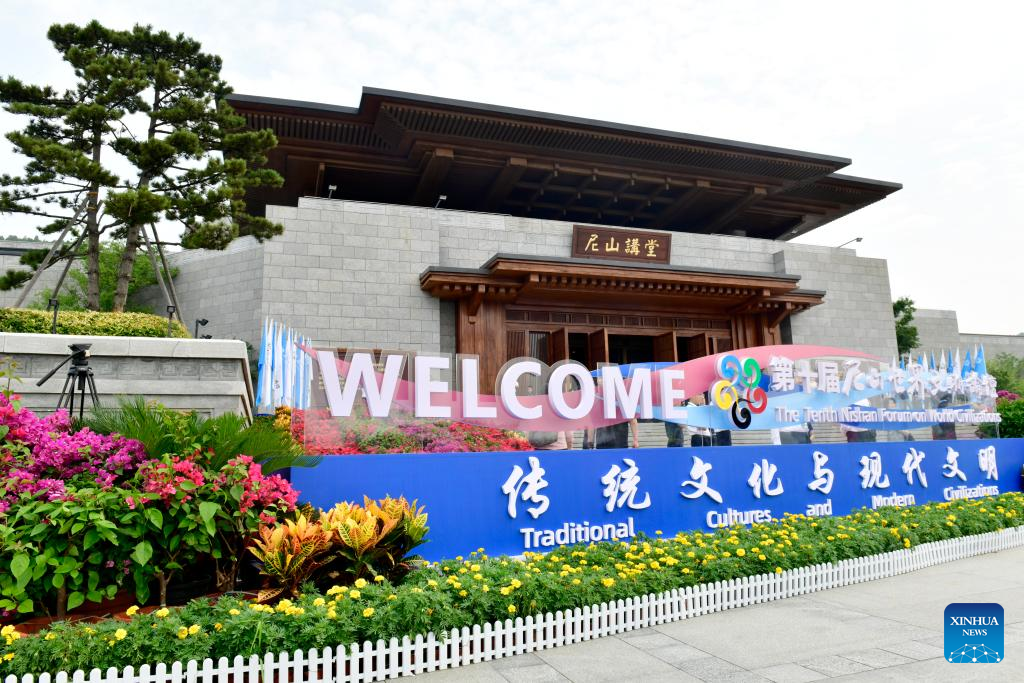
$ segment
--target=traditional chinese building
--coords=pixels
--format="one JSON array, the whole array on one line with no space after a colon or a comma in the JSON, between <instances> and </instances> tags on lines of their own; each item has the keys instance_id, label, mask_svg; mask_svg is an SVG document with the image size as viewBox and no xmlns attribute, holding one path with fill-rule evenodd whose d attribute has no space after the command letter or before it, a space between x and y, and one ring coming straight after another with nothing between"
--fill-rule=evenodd
<instances>
[{"instance_id":1,"label":"traditional chinese building","mask_svg":"<svg viewBox=\"0 0 1024 683\"><path fill-rule=\"evenodd\" d=\"M571 357L592 367L601 362L677 361L739 347L785 342L826 344L858 349L890 358L896 351L887 268L885 261L858 257L853 250L795 244L788 240L887 197L901 185L842 174L850 159L776 147L434 97L366 88L357 108L234 94L229 100L254 128L271 128L280 140L268 163L285 177L284 187L258 191L249 198L251 209L285 225L285 235L262 244L243 238L224 252L187 252L177 256L177 288L186 317L210 319L209 331L257 343L264 316L279 318L324 345L395 350L459 352L480 355L482 377L492 377L506 360L527 354L552 362Z\"/></svg>"}]
</instances>

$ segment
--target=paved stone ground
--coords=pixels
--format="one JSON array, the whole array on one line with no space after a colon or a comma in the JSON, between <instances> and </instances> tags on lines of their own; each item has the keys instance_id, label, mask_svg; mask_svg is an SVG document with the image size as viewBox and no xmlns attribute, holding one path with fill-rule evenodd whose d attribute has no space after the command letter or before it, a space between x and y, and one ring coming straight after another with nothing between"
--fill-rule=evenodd
<instances>
[{"instance_id":1,"label":"paved stone ground","mask_svg":"<svg viewBox=\"0 0 1024 683\"><path fill-rule=\"evenodd\" d=\"M642 681L804 682L831 679L847 681L937 681L945 677L961 681L1024 681L1024 549L1014 549L928 568L905 575L709 615L554 649L418 676L427 683L461 682ZM943 610L951 602L998 602L1005 609L1006 659L998 664L977 665L949 664L943 658Z\"/></svg>"}]
</instances>

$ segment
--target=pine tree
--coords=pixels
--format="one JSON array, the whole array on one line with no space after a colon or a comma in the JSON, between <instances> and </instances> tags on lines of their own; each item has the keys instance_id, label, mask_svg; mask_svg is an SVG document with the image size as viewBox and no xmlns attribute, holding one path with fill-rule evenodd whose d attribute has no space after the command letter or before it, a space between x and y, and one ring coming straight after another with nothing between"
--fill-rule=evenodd
<instances>
[{"instance_id":1,"label":"pine tree","mask_svg":"<svg viewBox=\"0 0 1024 683\"><path fill-rule=\"evenodd\" d=\"M113 132L122 125L124 116L137 110L136 95L145 85L126 60L112 52L111 32L94 22L83 28L52 27L48 36L65 61L73 67L77 78L76 88L60 93L48 86L27 85L14 78L0 80L0 100L9 112L31 117L25 128L6 135L17 151L29 158L22 176L0 175L0 211L23 213L51 220L37 228L44 236L62 231L82 202L88 202L87 210L72 229L71 235L86 242L89 307L97 308L99 304L99 244L100 234L98 202L102 190L114 186L119 180L104 164L104 150L113 140ZM0 280L0 289L19 287L32 276L32 271L10 270ZM23 256L22 264L37 268L47 250L35 250ZM67 243L53 263L76 258L75 239Z\"/></svg>"},{"instance_id":2,"label":"pine tree","mask_svg":"<svg viewBox=\"0 0 1024 683\"><path fill-rule=\"evenodd\" d=\"M64 229L80 202L89 199L89 210L77 221L72 234L86 243L89 308L100 307L99 246L102 234L125 240L113 300L113 310L124 311L135 261L145 227L164 221L179 222L183 228L181 244L186 247L221 249L241 234L263 240L282 233L282 226L246 213L244 197L247 188L283 183L276 171L260 168L276 141L271 131L249 131L223 98L231 91L220 75L221 59L203 52L199 43L180 34L176 36L141 25L126 32L108 29L94 21L82 27L71 24L52 26L47 35L78 78L75 89L59 94L51 87L26 85L11 77L0 82L0 100L8 111L31 117L25 129L7 135L17 150L29 158L23 175L0 177L0 211L26 213L51 220L38 230L47 235ZM12 270L0 280L0 288L18 287L32 273ZM57 256L61 259L75 258L78 241L73 241ZM44 252L30 252L22 262L37 267ZM106 169L125 160L130 171L115 175Z\"/></svg>"},{"instance_id":3,"label":"pine tree","mask_svg":"<svg viewBox=\"0 0 1024 683\"><path fill-rule=\"evenodd\" d=\"M145 135L122 135L114 146L137 170L136 182L108 195L107 211L122 220L125 246L119 270L113 310L123 310L127 297L128 283L139 244L140 229L163 218L183 224L182 246L221 249L238 235L252 235L261 240L280 234L284 228L263 218L251 216L246 211L244 196L247 187L282 184L283 180L275 171L257 168L266 161L265 153L277 143L271 130L249 131L223 98L231 91L220 75L221 58L201 52L201 44L180 34L175 36L138 25L124 36L123 53L141 66L149 83L143 110L148 120Z\"/></svg>"}]
</instances>

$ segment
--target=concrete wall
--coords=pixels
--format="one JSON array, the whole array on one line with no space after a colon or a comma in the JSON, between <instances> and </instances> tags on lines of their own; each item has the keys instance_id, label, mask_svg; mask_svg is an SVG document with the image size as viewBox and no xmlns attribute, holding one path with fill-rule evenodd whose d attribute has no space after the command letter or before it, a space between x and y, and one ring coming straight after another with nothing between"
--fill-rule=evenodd
<instances>
[{"instance_id":1,"label":"concrete wall","mask_svg":"<svg viewBox=\"0 0 1024 683\"><path fill-rule=\"evenodd\" d=\"M453 311L419 289L418 275L429 266L478 268L496 253L568 257L571 253L572 223L477 213L302 197L298 207L268 206L268 217L285 225L284 235L259 245L252 241L225 252L191 252L171 257L180 271L177 281L181 305L188 318L207 317L211 334L242 339L257 345L262 316L278 318L323 345L380 347L420 351L448 350L454 346ZM769 273L786 272L803 276L800 287L827 290L824 304L792 318L793 343L816 343L850 347L890 358L896 351L888 277L884 260L858 258L854 251L732 236L672 233L671 264Z\"/></svg>"},{"instance_id":2,"label":"concrete wall","mask_svg":"<svg viewBox=\"0 0 1024 683\"><path fill-rule=\"evenodd\" d=\"M245 345L238 341L0 333L0 358L17 361L16 374L22 378L11 387L20 395L24 406L38 412L53 412L67 377L67 364L40 388L35 383L69 354L68 344L91 343L90 362L102 406L116 406L118 397L140 395L176 409L193 409L204 415L217 415L227 412L251 415L253 390L249 376Z\"/></svg>"},{"instance_id":3,"label":"concrete wall","mask_svg":"<svg viewBox=\"0 0 1024 683\"><path fill-rule=\"evenodd\" d=\"M961 344L956 312L951 310L919 309L914 314L913 325L917 328L919 337L919 346L914 352L957 348Z\"/></svg>"},{"instance_id":4,"label":"concrete wall","mask_svg":"<svg viewBox=\"0 0 1024 683\"><path fill-rule=\"evenodd\" d=\"M200 334L211 334L216 339L240 339L258 345L258 333L262 321L261 308L263 291L264 246L250 236L233 241L225 251L188 250L168 255L170 260L179 272L175 284L184 323L191 333L196 319L208 319L208 325L200 329ZM165 315L167 302L159 286L155 285L144 289L132 298L135 303L149 307L156 314Z\"/></svg>"},{"instance_id":5,"label":"concrete wall","mask_svg":"<svg viewBox=\"0 0 1024 683\"><path fill-rule=\"evenodd\" d=\"M51 246L49 243L32 240L0 240L0 252L19 252L17 253L0 253L0 274L4 274L9 270L28 270L19 263L22 250L47 249ZM52 290L61 274L64 264L62 263L46 270L40 277L25 303L26 307L38 298L41 292L48 289ZM8 307L13 306L19 294L19 290L0 291L0 307Z\"/></svg>"},{"instance_id":6,"label":"concrete wall","mask_svg":"<svg viewBox=\"0 0 1024 683\"><path fill-rule=\"evenodd\" d=\"M972 350L975 345L983 345L986 359L991 359L1004 352L1024 359L1024 336L1018 335L996 335L960 333L960 342L963 347L971 346Z\"/></svg>"},{"instance_id":7,"label":"concrete wall","mask_svg":"<svg viewBox=\"0 0 1024 683\"><path fill-rule=\"evenodd\" d=\"M918 329L920 345L915 351L928 351L959 348L965 350L972 349L976 346L984 346L986 358L990 359L1002 353L1006 353L1024 358L1024 335L1001 335L960 332L958 325L956 312L949 310L927 309L918 309L915 314L913 323Z\"/></svg>"},{"instance_id":8,"label":"concrete wall","mask_svg":"<svg viewBox=\"0 0 1024 683\"><path fill-rule=\"evenodd\" d=\"M858 350L890 359L897 351L887 264L884 260L858 257L853 250L798 244L785 243L781 251L773 255L777 271L801 275L800 288L822 290L826 292L824 303L790 318L793 343L821 344Z\"/></svg>"}]
</instances>

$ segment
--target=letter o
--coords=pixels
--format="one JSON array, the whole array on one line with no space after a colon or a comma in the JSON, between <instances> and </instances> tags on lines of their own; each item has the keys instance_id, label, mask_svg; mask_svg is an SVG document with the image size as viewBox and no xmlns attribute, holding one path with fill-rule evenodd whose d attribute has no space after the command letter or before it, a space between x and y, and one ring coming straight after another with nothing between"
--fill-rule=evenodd
<instances>
[{"instance_id":1,"label":"letter o","mask_svg":"<svg viewBox=\"0 0 1024 683\"><path fill-rule=\"evenodd\" d=\"M575 361L565 361L556 365L552 370L549 376L547 389L548 393L548 401L555 413L565 419L573 420L582 418L589 414L593 407L596 393L593 379L586 367ZM580 400L576 407L570 407L567 403L562 390L565 380L570 377L574 377L580 384Z\"/></svg>"}]
</instances>

